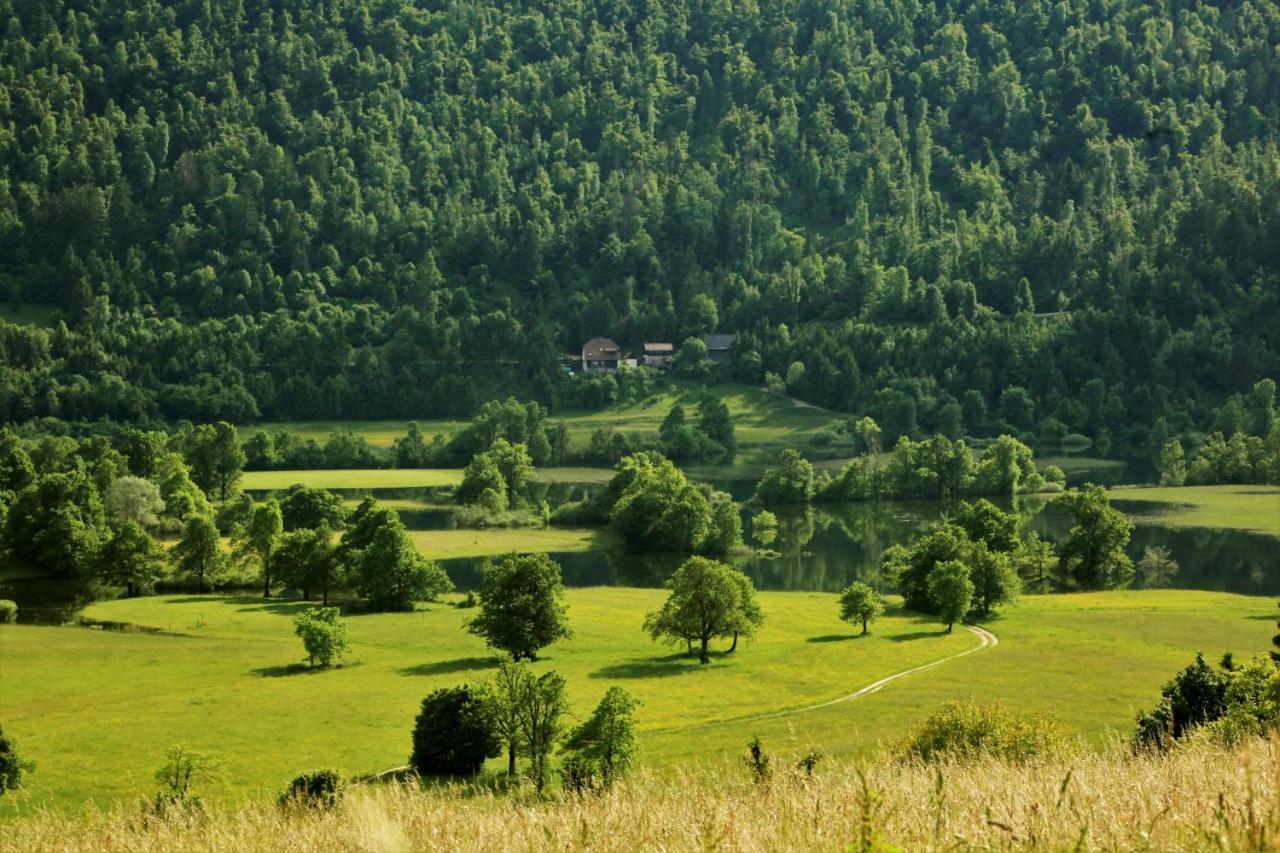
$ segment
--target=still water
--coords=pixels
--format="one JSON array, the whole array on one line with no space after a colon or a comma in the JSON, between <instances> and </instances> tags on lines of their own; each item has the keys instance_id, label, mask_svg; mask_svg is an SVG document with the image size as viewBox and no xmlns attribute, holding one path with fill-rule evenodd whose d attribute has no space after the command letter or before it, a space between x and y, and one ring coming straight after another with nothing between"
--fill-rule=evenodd
<instances>
[{"instance_id":1,"label":"still water","mask_svg":"<svg viewBox=\"0 0 1280 853\"><path fill-rule=\"evenodd\" d=\"M890 501L774 508L779 521L776 538L754 554L731 559L762 589L796 591L838 591L857 579L888 592L893 588L878 572L882 554L891 545L911 543L952 508L941 502ZM1164 578L1135 578L1134 587L1162 587L1280 596L1280 538L1238 531L1194 528L1171 528L1138 520L1127 552L1137 562L1146 547L1164 547L1178 564L1177 572ZM681 560L669 555L632 555L603 550L550 555L561 565L568 586L660 586ZM42 579L0 581L0 597L19 601L21 621L62 621L75 613L75 604L68 600L70 585ZM379 499L429 503L436 507L400 509L407 528L420 530L447 529L453 525L453 514L442 506L447 496L431 489L353 491L344 495L355 499L370 494ZM1018 512L1024 530L1033 530L1048 541L1063 542L1071 526L1068 517L1042 497L1024 497L995 502ZM444 560L443 565L460 590L474 589L479 584L484 558ZM559 484L542 487L538 497L553 505L585 497L595 487ZM743 511L744 536L748 545L760 546L750 523L750 512Z\"/></svg>"}]
</instances>

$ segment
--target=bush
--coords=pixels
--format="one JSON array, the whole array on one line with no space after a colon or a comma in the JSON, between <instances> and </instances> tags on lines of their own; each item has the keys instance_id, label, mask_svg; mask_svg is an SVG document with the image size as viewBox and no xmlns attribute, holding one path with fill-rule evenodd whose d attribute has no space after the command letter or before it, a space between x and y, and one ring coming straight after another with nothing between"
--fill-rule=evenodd
<instances>
[{"instance_id":1,"label":"bush","mask_svg":"<svg viewBox=\"0 0 1280 853\"><path fill-rule=\"evenodd\" d=\"M35 766L33 762L24 761L18 753L16 745L12 739L5 736L0 728L0 796L7 791L20 787L23 775L32 771Z\"/></svg>"},{"instance_id":2,"label":"bush","mask_svg":"<svg viewBox=\"0 0 1280 853\"><path fill-rule=\"evenodd\" d=\"M0 599L0 624L13 624L17 623L18 606L14 601L8 600Z\"/></svg>"},{"instance_id":3,"label":"bush","mask_svg":"<svg viewBox=\"0 0 1280 853\"><path fill-rule=\"evenodd\" d=\"M1040 757L1048 757L1062 752L1066 743L1055 722L1044 716L1016 716L999 705L980 705L967 701L947 702L902 743L899 750L903 758L928 762L947 759L970 760L985 757L991 757L1015 763L1022 763Z\"/></svg>"},{"instance_id":4,"label":"bush","mask_svg":"<svg viewBox=\"0 0 1280 853\"><path fill-rule=\"evenodd\" d=\"M305 772L298 775L288 784L280 796L279 801L282 806L297 806L314 809L329 809L335 807L341 800L344 794L344 781L337 771L330 769L322 769Z\"/></svg>"},{"instance_id":5,"label":"bush","mask_svg":"<svg viewBox=\"0 0 1280 853\"><path fill-rule=\"evenodd\" d=\"M346 626L339 618L339 610L335 607L320 607L306 610L298 614L295 619L295 632L302 640L311 667L328 667L340 660L349 645Z\"/></svg>"},{"instance_id":6,"label":"bush","mask_svg":"<svg viewBox=\"0 0 1280 853\"><path fill-rule=\"evenodd\" d=\"M413 732L413 751L409 762L421 776L473 775L479 771L486 759L500 754L500 746L491 717L479 693L466 686L436 690L424 699Z\"/></svg>"}]
</instances>

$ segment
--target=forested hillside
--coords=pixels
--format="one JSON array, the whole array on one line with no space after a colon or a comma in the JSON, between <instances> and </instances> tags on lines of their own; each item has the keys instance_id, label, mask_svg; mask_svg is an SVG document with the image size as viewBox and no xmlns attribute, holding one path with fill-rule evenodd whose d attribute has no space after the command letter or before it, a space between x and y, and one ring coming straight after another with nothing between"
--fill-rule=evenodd
<instances>
[{"instance_id":1,"label":"forested hillside","mask_svg":"<svg viewBox=\"0 0 1280 853\"><path fill-rule=\"evenodd\" d=\"M877 416L891 433L976 431L997 420L1026 433L1067 429L1141 448L1184 430L1259 429L1246 401L1223 402L1280 373L1280 1L994 0L720 0L425 0L0 0L0 299L57 303L68 323L49 329L0 324L0 420L380 416L467 415L490 390L520 388L554 407L580 399L555 360L597 334L628 344L720 331L739 334L731 374L746 382L789 373L791 393L824 406Z\"/></svg>"}]
</instances>

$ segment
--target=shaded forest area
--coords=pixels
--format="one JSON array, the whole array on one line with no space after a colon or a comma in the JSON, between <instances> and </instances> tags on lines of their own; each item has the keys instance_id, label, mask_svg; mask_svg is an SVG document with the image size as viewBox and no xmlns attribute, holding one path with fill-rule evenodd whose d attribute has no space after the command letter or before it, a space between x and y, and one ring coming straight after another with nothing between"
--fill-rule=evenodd
<instances>
[{"instance_id":1,"label":"shaded forest area","mask_svg":"<svg viewBox=\"0 0 1280 853\"><path fill-rule=\"evenodd\" d=\"M781 0L769 3L680 0L405 2L394 0L0 0L0 299L58 304L66 321L49 329L0 323L0 421L306 418L470 415L489 396L516 389L551 408L608 400L612 391L564 376L557 360L592 335L677 342L715 330L739 335L727 374L750 383L786 375L789 394L817 404L876 417L890 435L1077 432L1119 448L1155 453L1170 436L1209 431L1264 433L1246 396L1258 381L1280 373L1280 2Z\"/></svg>"}]
</instances>

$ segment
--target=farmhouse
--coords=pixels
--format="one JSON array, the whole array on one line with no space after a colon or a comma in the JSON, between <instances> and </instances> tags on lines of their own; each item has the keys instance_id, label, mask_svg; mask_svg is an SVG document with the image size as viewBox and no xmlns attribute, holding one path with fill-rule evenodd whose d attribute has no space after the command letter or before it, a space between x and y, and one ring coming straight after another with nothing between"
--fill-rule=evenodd
<instances>
[{"instance_id":1,"label":"farmhouse","mask_svg":"<svg viewBox=\"0 0 1280 853\"><path fill-rule=\"evenodd\" d=\"M582 367L585 372L589 372L606 374L616 372L619 366L620 358L620 351L618 346L613 340L603 337L596 337L587 341L582 347Z\"/></svg>"},{"instance_id":2,"label":"farmhouse","mask_svg":"<svg viewBox=\"0 0 1280 853\"><path fill-rule=\"evenodd\" d=\"M704 338L708 358L712 361L718 363L727 363L730 359L735 336L731 334L707 334Z\"/></svg>"},{"instance_id":3,"label":"farmhouse","mask_svg":"<svg viewBox=\"0 0 1280 853\"><path fill-rule=\"evenodd\" d=\"M644 342L643 347L643 362L646 366L658 369L667 369L671 367L674 353L674 346L670 343L658 343Z\"/></svg>"}]
</instances>

